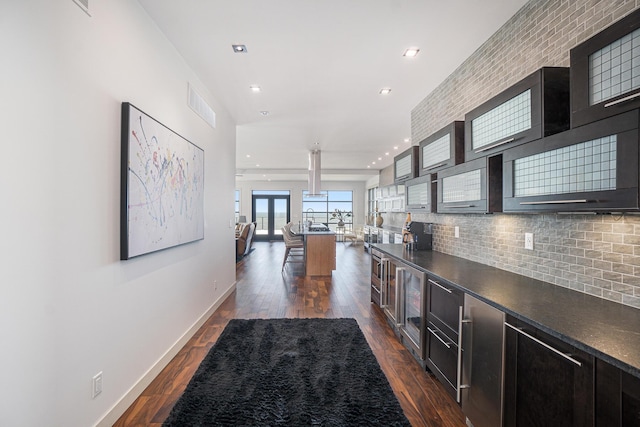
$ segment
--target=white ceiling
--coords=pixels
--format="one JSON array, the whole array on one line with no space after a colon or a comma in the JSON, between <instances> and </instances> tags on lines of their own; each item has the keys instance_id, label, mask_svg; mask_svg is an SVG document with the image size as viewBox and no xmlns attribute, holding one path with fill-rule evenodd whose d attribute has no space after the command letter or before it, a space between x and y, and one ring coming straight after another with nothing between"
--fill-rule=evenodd
<instances>
[{"instance_id":1,"label":"white ceiling","mask_svg":"<svg viewBox=\"0 0 640 427\"><path fill-rule=\"evenodd\" d=\"M138 0L221 104L226 107L237 123L237 147L236 166L239 180L307 180L308 151L317 143L322 152L322 180L365 180L393 162L393 157L419 141L405 142L411 136L410 115L412 109L525 4L525 0L162 0ZM408 47L419 47L418 57L408 58L401 56ZM248 50L246 54L234 54L231 44L245 44ZM263 91L252 94L249 85L259 85ZM392 89L386 97L378 94L384 86ZM270 111L264 117L260 111Z\"/></svg>"}]
</instances>

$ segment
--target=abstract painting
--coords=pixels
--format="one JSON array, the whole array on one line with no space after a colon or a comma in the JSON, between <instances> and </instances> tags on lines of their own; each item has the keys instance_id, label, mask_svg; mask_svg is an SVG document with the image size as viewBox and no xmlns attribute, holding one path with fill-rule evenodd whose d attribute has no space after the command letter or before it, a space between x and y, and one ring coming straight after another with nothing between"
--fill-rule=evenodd
<instances>
[{"instance_id":1,"label":"abstract painting","mask_svg":"<svg viewBox=\"0 0 640 427\"><path fill-rule=\"evenodd\" d=\"M126 101L122 104L121 163L121 261L204 238L204 151L192 143Z\"/></svg>"}]
</instances>

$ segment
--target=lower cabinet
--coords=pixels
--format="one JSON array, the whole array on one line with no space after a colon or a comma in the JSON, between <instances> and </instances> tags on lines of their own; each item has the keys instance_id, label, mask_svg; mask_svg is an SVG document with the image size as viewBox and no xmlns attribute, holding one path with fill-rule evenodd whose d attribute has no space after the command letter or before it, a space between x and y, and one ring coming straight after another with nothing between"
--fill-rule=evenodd
<instances>
[{"instance_id":1,"label":"lower cabinet","mask_svg":"<svg viewBox=\"0 0 640 427\"><path fill-rule=\"evenodd\" d=\"M640 426L640 379L577 348L463 291L459 286L374 249L372 253L372 289L380 289L374 300L384 312L396 335L422 367L431 371L461 407L469 426L478 427L617 427Z\"/></svg>"},{"instance_id":2,"label":"lower cabinet","mask_svg":"<svg viewBox=\"0 0 640 427\"><path fill-rule=\"evenodd\" d=\"M463 353L461 379L461 403L463 412L473 427L494 427L502 425L503 413L504 330L505 314L501 311L480 300L465 293L464 300L464 313L462 321L462 347Z\"/></svg>"},{"instance_id":3,"label":"lower cabinet","mask_svg":"<svg viewBox=\"0 0 640 427\"><path fill-rule=\"evenodd\" d=\"M397 259L383 256L381 260L384 273L381 288L381 305L390 324L403 343L419 363L424 367L425 349L426 338L425 334L426 328L426 319L425 310L426 300L425 273L408 265Z\"/></svg>"},{"instance_id":4,"label":"lower cabinet","mask_svg":"<svg viewBox=\"0 0 640 427\"><path fill-rule=\"evenodd\" d=\"M615 427L640 426L640 378L634 377L603 361L598 359L596 363L596 397L595 401L596 409L596 427Z\"/></svg>"},{"instance_id":5,"label":"lower cabinet","mask_svg":"<svg viewBox=\"0 0 640 427\"><path fill-rule=\"evenodd\" d=\"M592 426L594 421L594 381L593 372L594 358L579 350L510 316L507 316L505 332L506 344L504 406L504 426L532 427L537 426L557 426L572 427Z\"/></svg>"},{"instance_id":6,"label":"lower cabinet","mask_svg":"<svg viewBox=\"0 0 640 427\"><path fill-rule=\"evenodd\" d=\"M459 289L436 277L427 277L427 332L426 365L445 387L445 388L457 402L460 402L459 389L460 361L461 356L460 341L460 333L463 299L463 294Z\"/></svg>"},{"instance_id":7,"label":"lower cabinet","mask_svg":"<svg viewBox=\"0 0 640 427\"><path fill-rule=\"evenodd\" d=\"M426 339L425 332L425 295L426 291L425 282L425 273L408 266L404 265L397 269L397 275L400 279L400 283L399 287L400 293L399 303L401 316L400 315L399 329L403 343L424 368L425 348L425 343Z\"/></svg>"}]
</instances>

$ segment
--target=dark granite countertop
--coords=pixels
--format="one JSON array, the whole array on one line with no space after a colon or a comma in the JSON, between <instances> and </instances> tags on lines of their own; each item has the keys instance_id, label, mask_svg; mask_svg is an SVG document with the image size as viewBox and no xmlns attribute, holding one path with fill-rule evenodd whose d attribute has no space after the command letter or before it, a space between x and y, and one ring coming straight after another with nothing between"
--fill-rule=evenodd
<instances>
[{"instance_id":1,"label":"dark granite countertop","mask_svg":"<svg viewBox=\"0 0 640 427\"><path fill-rule=\"evenodd\" d=\"M640 378L640 310L576 291L461 258L433 251L406 251L404 245L386 244L376 244L377 249L408 264L448 282L475 297L562 340L603 360L635 376Z\"/></svg>"}]
</instances>

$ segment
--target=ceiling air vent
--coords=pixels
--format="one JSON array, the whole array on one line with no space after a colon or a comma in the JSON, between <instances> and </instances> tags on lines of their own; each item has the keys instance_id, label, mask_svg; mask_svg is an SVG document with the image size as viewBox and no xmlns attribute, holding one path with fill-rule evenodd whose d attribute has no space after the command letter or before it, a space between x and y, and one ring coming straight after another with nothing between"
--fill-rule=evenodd
<instances>
[{"instance_id":1,"label":"ceiling air vent","mask_svg":"<svg viewBox=\"0 0 640 427\"><path fill-rule=\"evenodd\" d=\"M89 0L72 0L89 16L91 16L89 12Z\"/></svg>"},{"instance_id":2,"label":"ceiling air vent","mask_svg":"<svg viewBox=\"0 0 640 427\"><path fill-rule=\"evenodd\" d=\"M191 109L213 128L215 129L216 125L216 118L215 113L205 100L194 90L190 84L188 86L188 104Z\"/></svg>"}]
</instances>

